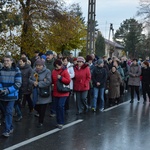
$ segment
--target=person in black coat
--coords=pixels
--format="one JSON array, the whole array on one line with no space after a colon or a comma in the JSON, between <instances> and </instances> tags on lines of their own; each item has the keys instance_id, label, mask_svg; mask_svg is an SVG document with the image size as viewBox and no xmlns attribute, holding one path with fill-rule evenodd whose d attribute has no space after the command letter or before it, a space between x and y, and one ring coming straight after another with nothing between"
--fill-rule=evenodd
<instances>
[{"instance_id":1,"label":"person in black coat","mask_svg":"<svg viewBox=\"0 0 150 150\"><path fill-rule=\"evenodd\" d=\"M22 76L22 85L20 89L20 92L23 98L22 105L25 106L27 100L29 108L29 112L30 114L33 110L33 103L31 97L32 90L32 86L33 85L29 84L29 79L33 71L33 70L29 64L27 64L27 59L25 58L20 58L19 62L19 66L18 66L20 69Z\"/></svg>"},{"instance_id":2,"label":"person in black coat","mask_svg":"<svg viewBox=\"0 0 150 150\"><path fill-rule=\"evenodd\" d=\"M102 59L100 59L97 61L97 65L94 69L92 75L93 89L94 87L93 92L93 99L92 110L95 112L97 108L98 93L99 95L100 93L99 98L100 102L98 108L101 111L105 110L104 109L104 94L105 86L107 78L107 72L105 68L103 67L104 65L104 63Z\"/></svg>"},{"instance_id":3,"label":"person in black coat","mask_svg":"<svg viewBox=\"0 0 150 150\"><path fill-rule=\"evenodd\" d=\"M108 58L107 64L110 72L110 70L111 70L113 66L113 62L111 58Z\"/></svg>"},{"instance_id":4,"label":"person in black coat","mask_svg":"<svg viewBox=\"0 0 150 150\"><path fill-rule=\"evenodd\" d=\"M146 94L147 92L149 99L149 103L150 101L150 79L149 81L150 74L150 70L149 63L146 61L144 61L142 65L143 66L142 71L142 89L144 102L143 102L145 105L146 101Z\"/></svg>"}]
</instances>

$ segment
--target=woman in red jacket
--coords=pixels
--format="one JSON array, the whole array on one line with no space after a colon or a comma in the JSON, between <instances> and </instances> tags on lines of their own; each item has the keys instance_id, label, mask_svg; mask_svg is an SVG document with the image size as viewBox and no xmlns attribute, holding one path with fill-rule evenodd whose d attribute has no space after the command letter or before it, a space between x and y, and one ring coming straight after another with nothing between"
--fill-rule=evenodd
<instances>
[{"instance_id":1,"label":"woman in red jacket","mask_svg":"<svg viewBox=\"0 0 150 150\"><path fill-rule=\"evenodd\" d=\"M86 64L85 63L85 59L83 57L79 56L77 59L77 63L74 67L75 74L74 83L74 90L76 93L76 100L77 112L78 110L77 115L87 111L88 107L87 102L87 97L88 91L90 87L89 88L90 83L89 85L91 79L91 75L89 66Z\"/></svg>"},{"instance_id":2,"label":"woman in red jacket","mask_svg":"<svg viewBox=\"0 0 150 150\"><path fill-rule=\"evenodd\" d=\"M53 97L55 102L56 108L56 115L57 123L57 127L61 129L63 127L64 121L64 107L66 99L69 95L69 92L59 92L57 89L57 80L62 80L60 81L64 83L63 84L67 85L69 84L71 80L70 81L70 76L67 70L62 67L62 63L61 60L57 60L59 59L55 60L54 65L55 68L52 72L52 84L54 85L53 90Z\"/></svg>"}]
</instances>

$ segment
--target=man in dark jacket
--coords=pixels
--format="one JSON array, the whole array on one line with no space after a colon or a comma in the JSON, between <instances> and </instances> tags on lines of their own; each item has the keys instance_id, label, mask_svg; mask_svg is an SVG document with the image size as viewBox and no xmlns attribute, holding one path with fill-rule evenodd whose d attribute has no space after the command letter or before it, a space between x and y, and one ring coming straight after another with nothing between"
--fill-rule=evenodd
<instances>
[{"instance_id":1,"label":"man in dark jacket","mask_svg":"<svg viewBox=\"0 0 150 150\"><path fill-rule=\"evenodd\" d=\"M54 65L55 59L53 55L53 51L49 50L48 50L45 55L46 55L45 65L47 69L48 69L52 72L55 68ZM54 117L56 116L55 113L56 115L55 104L54 100L52 100L50 112L50 117Z\"/></svg>"},{"instance_id":2,"label":"man in dark jacket","mask_svg":"<svg viewBox=\"0 0 150 150\"><path fill-rule=\"evenodd\" d=\"M15 101L18 100L18 91L21 86L22 80L21 73L19 69L14 65L13 60L11 56L5 56L4 59L4 66L0 71L0 102L1 100L4 105L5 113L5 129L2 135L6 137L9 137L12 132L13 132L12 117L14 105Z\"/></svg>"},{"instance_id":3,"label":"man in dark jacket","mask_svg":"<svg viewBox=\"0 0 150 150\"><path fill-rule=\"evenodd\" d=\"M35 61L40 58L39 55L39 51L35 51L35 53L33 54L35 54L33 58L31 58L31 66L33 69Z\"/></svg>"},{"instance_id":4,"label":"man in dark jacket","mask_svg":"<svg viewBox=\"0 0 150 150\"><path fill-rule=\"evenodd\" d=\"M100 93L99 97L100 99L100 103L98 107L99 110L102 111L104 110L104 95L105 85L107 78L107 72L105 68L103 68L103 66L104 64L102 59L99 59L97 62L97 66L94 68L92 76L92 80L94 89L94 95L93 100L92 109L95 113L97 106L98 93L99 95Z\"/></svg>"},{"instance_id":5,"label":"man in dark jacket","mask_svg":"<svg viewBox=\"0 0 150 150\"><path fill-rule=\"evenodd\" d=\"M142 90L144 102L142 103L145 104L147 100L146 93L148 95L149 101L150 103L150 79L149 81L150 74L150 70L149 63L146 61L144 61L142 65L143 66L142 71L142 76L141 74L142 78Z\"/></svg>"},{"instance_id":6,"label":"man in dark jacket","mask_svg":"<svg viewBox=\"0 0 150 150\"><path fill-rule=\"evenodd\" d=\"M55 58L53 57L53 53L50 49L49 51L47 51L45 55L46 55L45 65L47 68L48 69L52 72L55 68L54 69L54 64Z\"/></svg>"}]
</instances>

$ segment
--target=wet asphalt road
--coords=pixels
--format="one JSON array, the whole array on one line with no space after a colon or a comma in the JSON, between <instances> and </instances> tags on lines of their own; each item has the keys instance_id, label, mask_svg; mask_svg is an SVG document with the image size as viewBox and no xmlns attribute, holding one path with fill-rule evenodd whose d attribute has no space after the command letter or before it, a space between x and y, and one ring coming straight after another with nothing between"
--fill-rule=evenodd
<instances>
[{"instance_id":1,"label":"wet asphalt road","mask_svg":"<svg viewBox=\"0 0 150 150\"><path fill-rule=\"evenodd\" d=\"M71 98L71 107L68 113L65 117L66 123L62 130L57 129L55 126L56 122L54 118L49 117L49 109L48 107L43 128L39 129L36 127L38 120L34 115L30 115L27 113L28 109L24 107L22 110L23 114L23 118L21 122L14 122L14 133L8 138L0 137L0 149L5 149L36 150L131 150L150 150L150 141L149 143L150 135L150 106L148 101L144 106L143 104L142 97L139 103L136 101L132 104L129 103L129 97L127 93L122 100L123 103L113 107L105 109L105 112L98 112L94 113L90 111L77 117L76 112L75 102ZM3 130L3 126L0 126L0 134Z\"/></svg>"}]
</instances>

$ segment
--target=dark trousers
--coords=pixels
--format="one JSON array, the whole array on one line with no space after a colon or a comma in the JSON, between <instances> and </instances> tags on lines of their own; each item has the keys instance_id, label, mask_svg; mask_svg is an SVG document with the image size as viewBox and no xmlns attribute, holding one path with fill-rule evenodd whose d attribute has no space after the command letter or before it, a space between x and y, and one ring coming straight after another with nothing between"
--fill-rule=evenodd
<instances>
[{"instance_id":1,"label":"dark trousers","mask_svg":"<svg viewBox=\"0 0 150 150\"><path fill-rule=\"evenodd\" d=\"M46 110L47 104L38 104L35 106L35 110L38 112L39 116L39 123L42 123L43 124Z\"/></svg>"},{"instance_id":2,"label":"dark trousers","mask_svg":"<svg viewBox=\"0 0 150 150\"><path fill-rule=\"evenodd\" d=\"M139 91L139 86L130 86L131 90L131 100L134 100L134 91L135 91L137 95L137 99L140 100Z\"/></svg>"},{"instance_id":3,"label":"dark trousers","mask_svg":"<svg viewBox=\"0 0 150 150\"><path fill-rule=\"evenodd\" d=\"M33 103L31 98L31 94L24 94L23 96L23 100L24 104L27 100L28 103L30 113L33 109Z\"/></svg>"},{"instance_id":4,"label":"dark trousers","mask_svg":"<svg viewBox=\"0 0 150 150\"><path fill-rule=\"evenodd\" d=\"M128 90L128 86L129 88L128 83L128 79L129 81L128 77L125 81L125 90Z\"/></svg>"},{"instance_id":5,"label":"dark trousers","mask_svg":"<svg viewBox=\"0 0 150 150\"><path fill-rule=\"evenodd\" d=\"M109 107L113 106L117 104L117 106L120 102L120 97L118 98L109 98Z\"/></svg>"},{"instance_id":6,"label":"dark trousers","mask_svg":"<svg viewBox=\"0 0 150 150\"><path fill-rule=\"evenodd\" d=\"M4 119L5 114L5 110L4 105L2 101L0 101L0 107L1 115L1 119Z\"/></svg>"},{"instance_id":7,"label":"dark trousers","mask_svg":"<svg viewBox=\"0 0 150 150\"><path fill-rule=\"evenodd\" d=\"M146 92L148 94L149 100L150 102L150 85L146 83L142 83L142 88L143 98L145 102L146 100Z\"/></svg>"},{"instance_id":8,"label":"dark trousers","mask_svg":"<svg viewBox=\"0 0 150 150\"><path fill-rule=\"evenodd\" d=\"M65 111L69 110L69 104L71 92L70 92L68 97L66 98L65 105Z\"/></svg>"},{"instance_id":9,"label":"dark trousers","mask_svg":"<svg viewBox=\"0 0 150 150\"><path fill-rule=\"evenodd\" d=\"M89 109L92 105L92 101L93 95L93 88L90 88L88 92L87 98L87 102Z\"/></svg>"},{"instance_id":10,"label":"dark trousers","mask_svg":"<svg viewBox=\"0 0 150 150\"><path fill-rule=\"evenodd\" d=\"M124 95L124 81L123 84L120 85L120 94L121 96Z\"/></svg>"}]
</instances>

